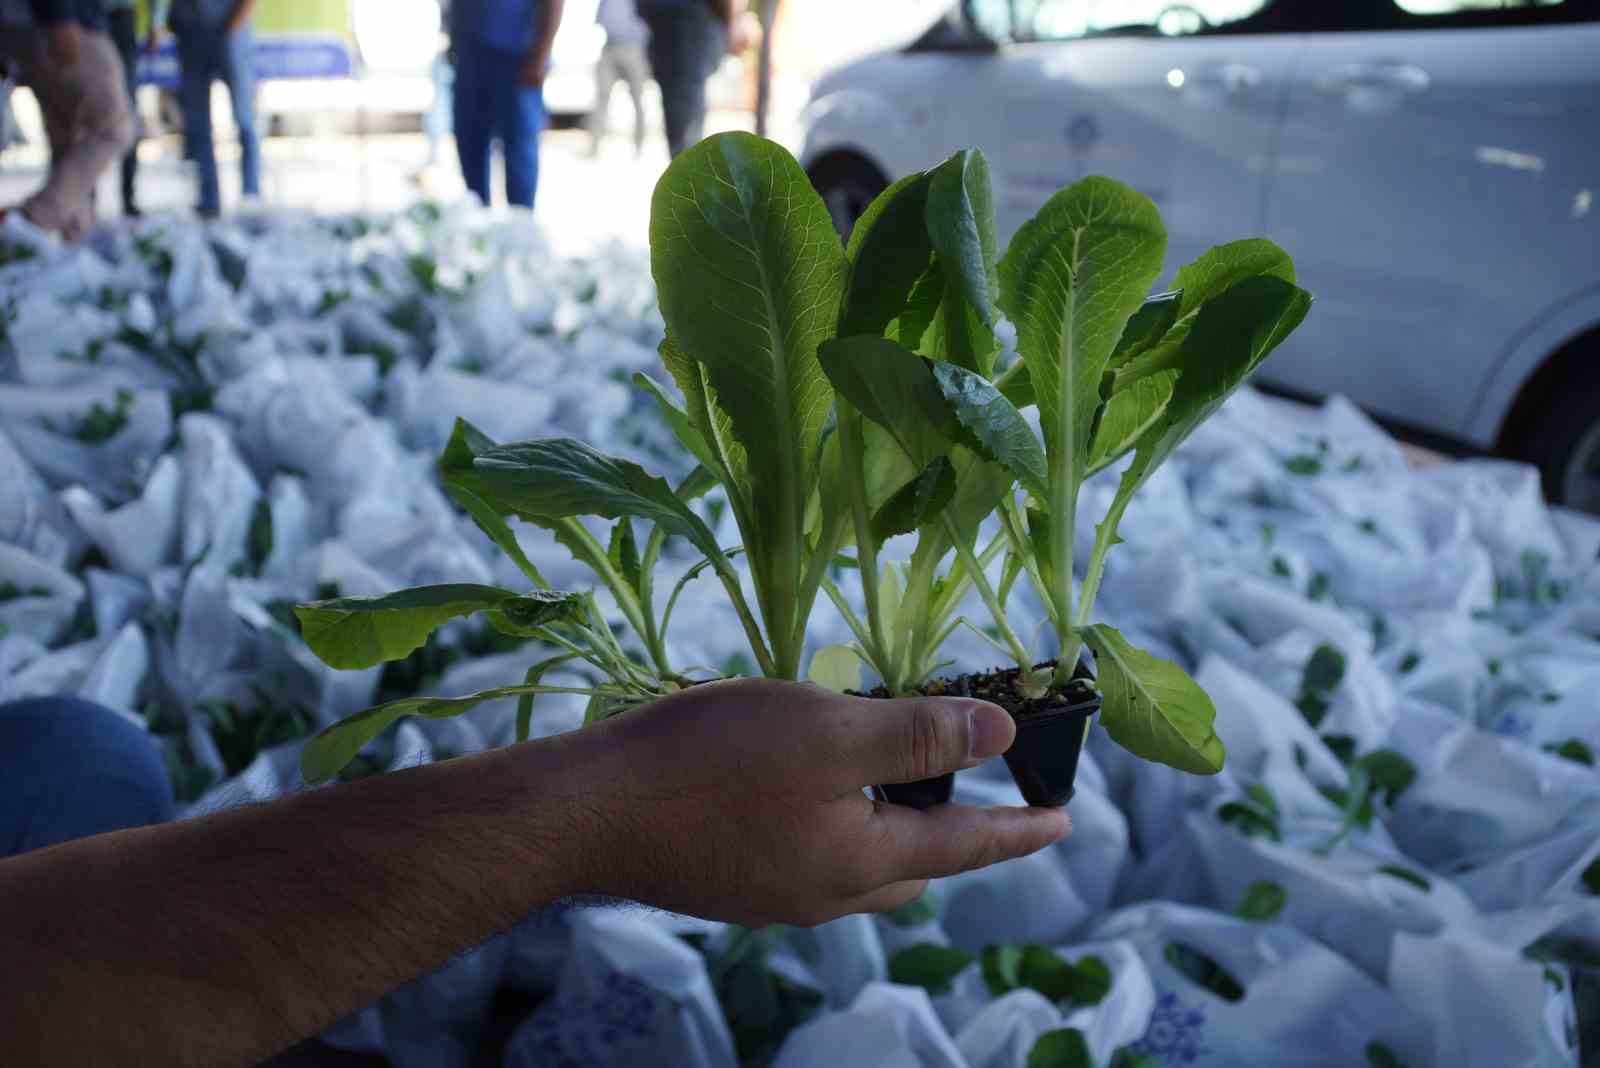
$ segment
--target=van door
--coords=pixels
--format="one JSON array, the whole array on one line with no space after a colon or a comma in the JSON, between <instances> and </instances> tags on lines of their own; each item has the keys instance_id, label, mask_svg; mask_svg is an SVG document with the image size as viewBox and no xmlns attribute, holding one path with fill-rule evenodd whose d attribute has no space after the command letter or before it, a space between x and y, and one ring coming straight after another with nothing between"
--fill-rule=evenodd
<instances>
[{"instance_id":1,"label":"van door","mask_svg":"<svg viewBox=\"0 0 1600 1068\"><path fill-rule=\"evenodd\" d=\"M1587 221L1600 163L1596 137L1596 24L1580 21L1575 0L1486 11L1474 0L1368 0L1360 4L1326 4L1326 18L1348 19L1313 32L1292 87L1267 213L1266 233L1296 257L1301 282L1318 300L1305 324L1263 370L1268 381L1313 394L1342 393L1375 412L1440 433L1464 436L1477 393L1518 332L1595 271L1594 223Z\"/></svg>"}]
</instances>

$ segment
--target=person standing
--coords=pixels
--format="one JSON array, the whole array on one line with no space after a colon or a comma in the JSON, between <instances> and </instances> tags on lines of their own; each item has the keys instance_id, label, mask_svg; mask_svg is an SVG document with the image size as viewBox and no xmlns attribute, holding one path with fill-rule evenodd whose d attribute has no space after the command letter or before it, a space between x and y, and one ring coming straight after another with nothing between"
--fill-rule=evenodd
<instances>
[{"instance_id":1,"label":"person standing","mask_svg":"<svg viewBox=\"0 0 1600 1068\"><path fill-rule=\"evenodd\" d=\"M457 149L466 186L486 205L492 202L490 175L493 144L499 140L504 162L506 197L511 205L532 209L539 176L539 138L545 124L543 87L565 0L454 0L451 10L451 38L455 57L454 120Z\"/></svg>"},{"instance_id":2,"label":"person standing","mask_svg":"<svg viewBox=\"0 0 1600 1068\"><path fill-rule=\"evenodd\" d=\"M123 215L136 218L143 214L137 206L136 181L138 165L138 145L141 127L137 103L138 65L142 43L139 36L135 0L103 0L109 34L118 52L122 63L132 126L132 142L121 163L121 198Z\"/></svg>"},{"instance_id":3,"label":"person standing","mask_svg":"<svg viewBox=\"0 0 1600 1068\"><path fill-rule=\"evenodd\" d=\"M646 124L643 94L651 75L646 49L651 32L640 16L633 0L599 0L596 21L605 30L606 38L597 66L597 91L595 107L590 117L591 155L597 155L608 124L609 101L616 83L621 79L626 85L634 110L634 147L636 157L642 153Z\"/></svg>"},{"instance_id":4,"label":"person standing","mask_svg":"<svg viewBox=\"0 0 1600 1068\"><path fill-rule=\"evenodd\" d=\"M702 139L707 108L706 83L725 53L742 51L748 44L748 33L736 17L735 0L639 0L639 12L650 30L648 58L661 92L664 124L670 152L673 157Z\"/></svg>"},{"instance_id":5,"label":"person standing","mask_svg":"<svg viewBox=\"0 0 1600 1068\"><path fill-rule=\"evenodd\" d=\"M0 59L14 64L39 101L52 153L46 183L22 205L21 212L32 224L72 240L82 235L94 220L93 191L102 173L126 150L133 136L121 59L106 32L102 0L29 0L24 11L19 3L5 4L0 20Z\"/></svg>"},{"instance_id":6,"label":"person standing","mask_svg":"<svg viewBox=\"0 0 1600 1068\"><path fill-rule=\"evenodd\" d=\"M244 197L260 196L260 150L255 113L254 35L251 20L256 0L172 0L167 23L176 38L180 75L179 102L183 117L186 152L197 164L199 175L198 211L203 217L216 218L221 212L220 184L214 146L210 104L212 82L221 79L228 88L241 149L241 184Z\"/></svg>"}]
</instances>

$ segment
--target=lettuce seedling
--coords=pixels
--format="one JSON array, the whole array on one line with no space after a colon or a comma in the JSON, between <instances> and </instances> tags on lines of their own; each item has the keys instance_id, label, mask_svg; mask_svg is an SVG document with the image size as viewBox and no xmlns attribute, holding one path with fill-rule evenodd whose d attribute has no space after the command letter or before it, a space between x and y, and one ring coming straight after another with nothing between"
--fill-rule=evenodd
<instances>
[{"instance_id":1,"label":"lettuce seedling","mask_svg":"<svg viewBox=\"0 0 1600 1068\"><path fill-rule=\"evenodd\" d=\"M1090 622L1106 561L1127 505L1152 474L1305 317L1312 297L1295 285L1291 259L1269 241L1251 239L1215 248L1177 273L1176 292L1145 298L1161 271L1167 238L1158 211L1146 197L1108 178L1090 178L1058 192L1014 237L998 267L996 305L1016 325L1020 362L996 380L979 361L931 358L893 340L846 338L826 365L840 394L899 442L914 464L925 459L929 433L942 433L947 460L959 463L965 450L1003 465L1024 497L1005 490L998 509L1008 546L1007 565L999 591L967 555L965 569L1017 663L1018 701L1064 696L1086 644L1094 651L1104 724L1112 738L1137 755L1201 774L1220 770L1224 756L1209 698L1178 665L1150 656L1108 625ZM1025 575L1044 605L1061 650L1053 669L1035 672L1027 646L1007 621L1002 592ZM1073 579L1076 522L1081 487L1091 474L1132 454L1114 497L1098 527L1080 594ZM986 316L984 284L945 287L967 298L967 321ZM1018 410L1036 404L1042 442ZM981 228L969 247L982 248ZM986 283L982 271L963 276Z\"/></svg>"},{"instance_id":2,"label":"lettuce seedling","mask_svg":"<svg viewBox=\"0 0 1600 1068\"><path fill-rule=\"evenodd\" d=\"M459 421L437 465L444 488L527 579L532 588L522 593L497 587L461 584L422 587L379 597L342 597L296 606L302 637L323 661L338 669L361 669L404 658L423 645L438 628L453 619L478 615L497 631L516 638L534 639L557 651L531 665L522 684L454 698L410 697L369 708L325 729L308 742L302 756L302 775L312 783L332 778L384 729L409 714L439 719L459 715L488 700L518 697L517 740L528 738L534 697L546 693L575 693L589 696L588 722L673 692L689 682L666 657L666 636L679 593L700 569L698 565L681 579L659 615L654 609L654 572L667 536L687 531L697 546L715 548L710 531L686 504L712 485L698 470L675 489L623 461L609 460L574 442L562 455L571 470L610 478L616 494L631 492L654 509L635 504L629 511L646 515L648 534L641 554L632 517L615 508L602 509L619 518L604 544L577 518L541 504L537 511L525 508L514 477L520 449L558 450L548 441L501 447L465 421ZM625 648L593 593L557 593L522 549L510 525L515 518L546 527L609 595L634 638L632 650ZM544 675L557 668L584 674L589 685L559 686L543 683ZM726 554L705 555L731 576Z\"/></svg>"},{"instance_id":3,"label":"lettuce seedling","mask_svg":"<svg viewBox=\"0 0 1600 1068\"><path fill-rule=\"evenodd\" d=\"M921 689L938 666L938 651L960 621L954 615L978 574L1006 548L1001 535L980 551L976 546L980 526L999 504L1011 481L1006 469L981 452L947 440L961 429L920 366L897 376L893 353L904 346L987 377L998 353L994 311L995 241L988 170L982 154L965 150L931 170L906 177L881 194L854 227L847 250L848 272L835 338L819 347L819 361L837 389L836 432L825 449L822 493L847 503L866 610L863 621L831 581L823 586L857 639L853 645L820 650L813 661L812 678L836 685L859 676L858 660L876 672L888 694L906 694ZM907 565L880 562L881 544L892 536L913 533L918 540ZM942 576L938 567L954 548L958 561ZM861 369L876 365L885 373L862 376Z\"/></svg>"}]
</instances>

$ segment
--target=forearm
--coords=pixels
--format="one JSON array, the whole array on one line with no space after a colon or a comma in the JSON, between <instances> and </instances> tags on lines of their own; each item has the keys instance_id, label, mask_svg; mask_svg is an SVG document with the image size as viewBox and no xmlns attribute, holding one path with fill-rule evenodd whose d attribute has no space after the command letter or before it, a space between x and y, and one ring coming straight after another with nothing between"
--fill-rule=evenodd
<instances>
[{"instance_id":1,"label":"forearm","mask_svg":"<svg viewBox=\"0 0 1600 1068\"><path fill-rule=\"evenodd\" d=\"M547 62L551 54L564 12L565 0L545 0L542 17L539 26L539 30L531 49L532 55L542 62Z\"/></svg>"},{"instance_id":2,"label":"forearm","mask_svg":"<svg viewBox=\"0 0 1600 1068\"><path fill-rule=\"evenodd\" d=\"M0 998L0 1031L17 1063L248 1065L313 1033L557 898L586 888L586 858L572 845L596 841L583 800L561 768L583 763L570 739L552 739L183 822L83 840L0 862L0 955L14 979Z\"/></svg>"},{"instance_id":3,"label":"forearm","mask_svg":"<svg viewBox=\"0 0 1600 1068\"><path fill-rule=\"evenodd\" d=\"M256 4L256 0L237 0L227 23L231 26L239 26L252 17Z\"/></svg>"},{"instance_id":4,"label":"forearm","mask_svg":"<svg viewBox=\"0 0 1600 1068\"><path fill-rule=\"evenodd\" d=\"M714 13L724 24L731 25L736 15L736 0L710 0Z\"/></svg>"}]
</instances>

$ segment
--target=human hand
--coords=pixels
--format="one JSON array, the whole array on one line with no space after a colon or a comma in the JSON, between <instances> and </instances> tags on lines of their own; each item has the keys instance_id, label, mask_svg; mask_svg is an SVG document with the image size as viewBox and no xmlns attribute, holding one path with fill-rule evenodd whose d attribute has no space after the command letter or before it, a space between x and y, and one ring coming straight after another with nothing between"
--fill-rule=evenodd
<instances>
[{"instance_id":1,"label":"human hand","mask_svg":"<svg viewBox=\"0 0 1600 1068\"><path fill-rule=\"evenodd\" d=\"M728 52L732 55L739 55L760 45L763 33L760 20L754 13L746 11L733 18L728 26Z\"/></svg>"},{"instance_id":2,"label":"human hand","mask_svg":"<svg viewBox=\"0 0 1600 1068\"><path fill-rule=\"evenodd\" d=\"M593 892L621 896L674 911L757 926L778 922L813 925L850 913L888 910L921 896L928 880L1026 855L1058 841L1071 830L1063 810L946 805L923 811L872 801L861 792L866 785L912 781L975 765L1010 748L1015 729L1009 716L995 705L959 699L867 700L800 684L761 680L738 680L698 686L568 737L581 754L569 766L584 784L580 805L594 819L583 880Z\"/></svg>"},{"instance_id":3,"label":"human hand","mask_svg":"<svg viewBox=\"0 0 1600 1068\"><path fill-rule=\"evenodd\" d=\"M524 88L541 88L545 80L549 64L549 57L548 53L535 50L528 53L524 58L519 69L519 85Z\"/></svg>"},{"instance_id":4,"label":"human hand","mask_svg":"<svg viewBox=\"0 0 1600 1068\"><path fill-rule=\"evenodd\" d=\"M69 20L50 24L46 28L47 51L51 60L57 67L68 68L77 65L81 49L81 33L79 25L74 21Z\"/></svg>"},{"instance_id":5,"label":"human hand","mask_svg":"<svg viewBox=\"0 0 1600 1068\"><path fill-rule=\"evenodd\" d=\"M158 49L164 34L163 28L158 25L152 25L148 32L144 45L144 49L147 54L154 54Z\"/></svg>"}]
</instances>

